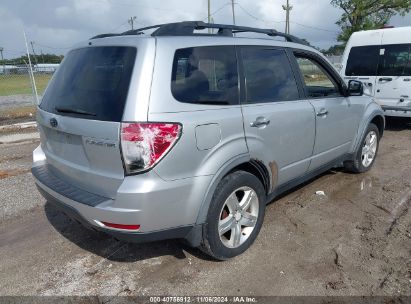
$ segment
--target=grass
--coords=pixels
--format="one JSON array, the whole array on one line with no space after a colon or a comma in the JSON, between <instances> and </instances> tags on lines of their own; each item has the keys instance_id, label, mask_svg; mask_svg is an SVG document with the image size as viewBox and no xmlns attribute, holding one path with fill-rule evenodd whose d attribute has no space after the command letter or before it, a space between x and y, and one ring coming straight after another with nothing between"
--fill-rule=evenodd
<instances>
[{"instance_id":1,"label":"grass","mask_svg":"<svg viewBox=\"0 0 411 304\"><path fill-rule=\"evenodd\" d=\"M32 94L32 90L29 75L25 74L11 74L9 75L0 75L0 96L6 96L24 94ZM50 74L38 74L34 76L37 88L38 94L42 95L52 75Z\"/></svg>"}]
</instances>

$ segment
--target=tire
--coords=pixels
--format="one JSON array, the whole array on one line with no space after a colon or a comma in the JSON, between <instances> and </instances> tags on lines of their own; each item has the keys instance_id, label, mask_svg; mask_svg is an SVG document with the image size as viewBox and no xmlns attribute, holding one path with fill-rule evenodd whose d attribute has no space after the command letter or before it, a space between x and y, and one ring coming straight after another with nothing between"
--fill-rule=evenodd
<instances>
[{"instance_id":1,"label":"tire","mask_svg":"<svg viewBox=\"0 0 411 304\"><path fill-rule=\"evenodd\" d=\"M212 257L218 260L226 260L241 254L249 248L255 240L261 228L265 214L266 200L266 196L264 188L259 179L250 173L243 171L237 171L228 175L221 180L216 189L211 202L207 217L207 221L203 229L203 238L201 250Z\"/></svg>"},{"instance_id":2,"label":"tire","mask_svg":"<svg viewBox=\"0 0 411 304\"><path fill-rule=\"evenodd\" d=\"M362 140L354 154L354 160L344 162L345 169L351 172L356 173L362 173L370 170L374 163L378 152L380 136L378 127L374 124L370 123L362 139ZM372 138L375 138L375 143L369 146L367 140L372 140ZM363 155L363 149L366 149L366 145L368 145L367 148L368 154L365 150ZM374 156L370 159L372 154Z\"/></svg>"}]
</instances>

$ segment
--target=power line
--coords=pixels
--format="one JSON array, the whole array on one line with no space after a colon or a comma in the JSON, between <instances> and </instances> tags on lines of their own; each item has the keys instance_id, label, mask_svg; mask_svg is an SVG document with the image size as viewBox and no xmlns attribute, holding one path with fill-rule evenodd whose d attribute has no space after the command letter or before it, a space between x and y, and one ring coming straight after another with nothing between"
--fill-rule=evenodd
<instances>
[{"instance_id":1,"label":"power line","mask_svg":"<svg viewBox=\"0 0 411 304\"><path fill-rule=\"evenodd\" d=\"M123 26L128 23L128 20L124 22L115 28L109 31L111 33L116 31Z\"/></svg>"},{"instance_id":2,"label":"power line","mask_svg":"<svg viewBox=\"0 0 411 304\"><path fill-rule=\"evenodd\" d=\"M258 21L269 24L274 23L282 23L285 21L269 21L261 19L252 14L244 8L241 4L237 3L237 4L243 12L252 18Z\"/></svg>"},{"instance_id":3,"label":"power line","mask_svg":"<svg viewBox=\"0 0 411 304\"><path fill-rule=\"evenodd\" d=\"M225 3L225 4L218 8L217 10L210 14L210 17L214 16L216 14L222 10L224 8L229 5L231 4L229 3ZM208 19L209 18L207 17L202 20L204 21Z\"/></svg>"},{"instance_id":4,"label":"power line","mask_svg":"<svg viewBox=\"0 0 411 304\"><path fill-rule=\"evenodd\" d=\"M73 46L67 47L53 47L37 43L35 43L39 46L51 49L62 50L71 49L72 47Z\"/></svg>"},{"instance_id":5,"label":"power line","mask_svg":"<svg viewBox=\"0 0 411 304\"><path fill-rule=\"evenodd\" d=\"M290 23L298 25L304 27L314 29L316 30L328 32L338 34L338 32L336 31L326 29L312 26L303 24L296 22L290 21Z\"/></svg>"},{"instance_id":6,"label":"power line","mask_svg":"<svg viewBox=\"0 0 411 304\"><path fill-rule=\"evenodd\" d=\"M287 21L280 21L270 20L270 21L262 19L258 17L257 17L244 8L241 4L237 3L237 4L243 12L252 18L258 21L268 24L277 23L277 24L281 23L285 23ZM291 24L295 24L300 26L303 27L309 28L321 31L329 32L337 34L338 32L334 30L330 30L318 27L308 25L292 21L290 21Z\"/></svg>"}]
</instances>

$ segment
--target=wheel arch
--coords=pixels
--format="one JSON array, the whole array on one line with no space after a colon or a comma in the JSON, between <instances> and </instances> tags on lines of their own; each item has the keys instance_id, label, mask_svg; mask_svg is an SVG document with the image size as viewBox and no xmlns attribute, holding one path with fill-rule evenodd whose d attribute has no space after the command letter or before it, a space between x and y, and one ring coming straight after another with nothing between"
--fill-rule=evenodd
<instances>
[{"instance_id":1,"label":"wheel arch","mask_svg":"<svg viewBox=\"0 0 411 304\"><path fill-rule=\"evenodd\" d=\"M380 137L382 137L382 136L384 132L385 124L385 120L384 116L380 115L375 115L374 118L371 119L370 123L374 123L377 127L378 128Z\"/></svg>"},{"instance_id":2,"label":"wheel arch","mask_svg":"<svg viewBox=\"0 0 411 304\"><path fill-rule=\"evenodd\" d=\"M352 146L351 151L353 153L355 152L360 144L369 124L372 123L376 124L377 127L380 132L380 138L384 132L385 124L385 120L384 113L380 106L376 102L371 102L367 107L358 128L357 134Z\"/></svg>"},{"instance_id":3,"label":"wheel arch","mask_svg":"<svg viewBox=\"0 0 411 304\"><path fill-rule=\"evenodd\" d=\"M267 169L261 161L250 159L250 161L240 164L233 168L226 174L221 178L223 178L228 175L236 171L244 171L254 175L255 176L259 179L263 186L265 190L265 193L268 194L270 187L270 176Z\"/></svg>"},{"instance_id":4,"label":"wheel arch","mask_svg":"<svg viewBox=\"0 0 411 304\"><path fill-rule=\"evenodd\" d=\"M207 215L212 198L219 182L227 175L240 170L248 172L252 174L258 178L261 182L267 195L271 188L270 176L269 172L267 168L261 161L249 158L249 155L243 155L232 160L223 166L217 173L214 177L209 186L206 193L201 207L197 219L196 224L202 224L206 222Z\"/></svg>"}]
</instances>

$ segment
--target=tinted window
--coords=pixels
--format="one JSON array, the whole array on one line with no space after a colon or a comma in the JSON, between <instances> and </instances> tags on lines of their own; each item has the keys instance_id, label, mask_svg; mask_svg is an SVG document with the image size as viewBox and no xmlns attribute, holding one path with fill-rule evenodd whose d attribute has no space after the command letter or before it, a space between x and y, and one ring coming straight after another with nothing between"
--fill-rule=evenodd
<instances>
[{"instance_id":1,"label":"tinted window","mask_svg":"<svg viewBox=\"0 0 411 304\"><path fill-rule=\"evenodd\" d=\"M403 44L399 45L389 45L381 46L380 55L380 60L378 70L378 75L383 76L395 76L410 75L411 69L411 45Z\"/></svg>"},{"instance_id":2,"label":"tinted window","mask_svg":"<svg viewBox=\"0 0 411 304\"><path fill-rule=\"evenodd\" d=\"M49 86L43 98L40 108L46 111L62 115L67 115L90 119L109 121L121 121L130 81L132 71L136 54L136 49L129 47L92 47L74 50L68 53ZM70 113L71 111L78 112L88 113L92 115Z\"/></svg>"},{"instance_id":3,"label":"tinted window","mask_svg":"<svg viewBox=\"0 0 411 304\"><path fill-rule=\"evenodd\" d=\"M243 48L242 53L243 66L246 82L246 103L254 103L295 100L299 98L299 94L297 84L292 71L291 66L285 51L282 50L255 48Z\"/></svg>"},{"instance_id":4,"label":"tinted window","mask_svg":"<svg viewBox=\"0 0 411 304\"><path fill-rule=\"evenodd\" d=\"M180 49L176 51L174 58L171 85L172 95L180 102L192 103L215 104L220 105L235 104L239 104L238 91L238 80L236 56L234 47L228 46L218 46L214 47L200 47Z\"/></svg>"},{"instance_id":5,"label":"tinted window","mask_svg":"<svg viewBox=\"0 0 411 304\"><path fill-rule=\"evenodd\" d=\"M375 76L377 72L378 63L379 57L379 52L380 46L362 46L356 47L351 48L347 62L345 74L347 76Z\"/></svg>"},{"instance_id":6,"label":"tinted window","mask_svg":"<svg viewBox=\"0 0 411 304\"><path fill-rule=\"evenodd\" d=\"M308 97L316 98L319 97L336 96L340 94L338 87L335 83L333 79L318 62L310 58L298 57L297 60L301 73L303 77Z\"/></svg>"}]
</instances>

